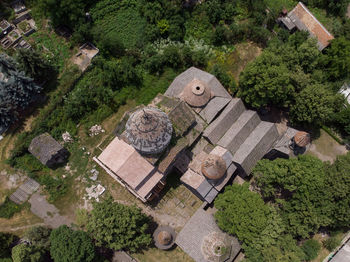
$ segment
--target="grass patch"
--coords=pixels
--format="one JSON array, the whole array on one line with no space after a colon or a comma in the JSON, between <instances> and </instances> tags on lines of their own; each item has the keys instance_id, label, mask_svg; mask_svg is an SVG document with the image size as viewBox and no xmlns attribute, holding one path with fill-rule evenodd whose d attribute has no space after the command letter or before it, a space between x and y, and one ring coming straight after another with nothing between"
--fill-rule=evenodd
<instances>
[{"instance_id":1,"label":"grass patch","mask_svg":"<svg viewBox=\"0 0 350 262\"><path fill-rule=\"evenodd\" d=\"M115 12L106 12L104 16L100 19L95 21L95 26L93 30L96 32L103 32L103 34L113 34L113 36L116 36L125 48L141 47L144 42L144 33L146 25L146 20L140 16L136 8L130 7L132 8L121 9ZM92 10L92 16L94 17L96 10Z\"/></svg>"},{"instance_id":2,"label":"grass patch","mask_svg":"<svg viewBox=\"0 0 350 262\"><path fill-rule=\"evenodd\" d=\"M134 257L140 261L145 262L157 262L162 261L183 262L193 262L192 258L191 258L178 247L174 248L176 249L165 251L163 251L159 249L155 248L151 248L147 250L143 251L143 253L139 253L133 254Z\"/></svg>"},{"instance_id":3,"label":"grass patch","mask_svg":"<svg viewBox=\"0 0 350 262\"><path fill-rule=\"evenodd\" d=\"M13 217L14 214L20 212L22 208L22 206L17 204L13 202L7 197L6 196L4 203L3 202L0 206L0 218L4 218L8 219L12 217Z\"/></svg>"},{"instance_id":4,"label":"grass patch","mask_svg":"<svg viewBox=\"0 0 350 262\"><path fill-rule=\"evenodd\" d=\"M62 71L65 65L66 60L70 58L73 53L70 49L69 43L68 43L62 38L56 35L53 31L39 30L34 33L28 38L30 43L38 50L44 54L48 61L54 63L58 67L60 72Z\"/></svg>"}]
</instances>

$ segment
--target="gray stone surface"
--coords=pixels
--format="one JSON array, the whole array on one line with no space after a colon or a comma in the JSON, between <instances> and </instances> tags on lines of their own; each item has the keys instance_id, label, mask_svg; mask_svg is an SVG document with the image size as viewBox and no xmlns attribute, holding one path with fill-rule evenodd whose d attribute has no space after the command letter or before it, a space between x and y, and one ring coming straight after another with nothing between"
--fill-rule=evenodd
<instances>
[{"instance_id":1,"label":"gray stone surface","mask_svg":"<svg viewBox=\"0 0 350 262\"><path fill-rule=\"evenodd\" d=\"M258 115L255 111L249 110L245 110L233 125L229 129L219 141L217 144L229 150L233 155L249 135L261 121Z\"/></svg>"},{"instance_id":2,"label":"gray stone surface","mask_svg":"<svg viewBox=\"0 0 350 262\"><path fill-rule=\"evenodd\" d=\"M53 228L56 228L62 225L69 225L73 222L66 217L62 216L59 214L59 210L53 205L48 203L45 196L41 195L39 191L35 193L30 197L29 202L31 205L31 212L37 216L43 219L45 224Z\"/></svg>"},{"instance_id":3,"label":"gray stone surface","mask_svg":"<svg viewBox=\"0 0 350 262\"><path fill-rule=\"evenodd\" d=\"M28 200L29 196L39 189L39 187L40 185L34 180L30 178L29 178L9 197L11 201L12 201L18 204L22 204Z\"/></svg>"},{"instance_id":4,"label":"gray stone surface","mask_svg":"<svg viewBox=\"0 0 350 262\"><path fill-rule=\"evenodd\" d=\"M349 262L350 260L350 242L348 241L336 254L330 261L333 262Z\"/></svg>"},{"instance_id":5,"label":"gray stone surface","mask_svg":"<svg viewBox=\"0 0 350 262\"><path fill-rule=\"evenodd\" d=\"M222 232L218 227L212 214L206 211L201 208L200 207L183 228L178 235L175 242L180 248L190 256L197 262L204 262L206 261L201 250L203 241L204 238L213 232ZM228 261L232 261L239 253L241 248L239 243L237 239L231 236L227 236L230 238L231 246L231 252L230 257Z\"/></svg>"},{"instance_id":6,"label":"gray stone surface","mask_svg":"<svg viewBox=\"0 0 350 262\"><path fill-rule=\"evenodd\" d=\"M205 137L213 144L216 144L232 125L240 116L245 110L245 107L241 99L235 98L233 98L220 115L204 130L203 135Z\"/></svg>"}]
</instances>

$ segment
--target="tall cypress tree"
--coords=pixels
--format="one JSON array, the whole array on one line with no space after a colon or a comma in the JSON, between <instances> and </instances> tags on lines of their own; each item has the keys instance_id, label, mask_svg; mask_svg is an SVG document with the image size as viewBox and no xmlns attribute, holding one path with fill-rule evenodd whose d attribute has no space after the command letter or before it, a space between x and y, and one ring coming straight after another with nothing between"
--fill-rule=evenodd
<instances>
[{"instance_id":1,"label":"tall cypress tree","mask_svg":"<svg viewBox=\"0 0 350 262\"><path fill-rule=\"evenodd\" d=\"M34 83L32 78L26 77L24 73L18 70L15 62L12 58L7 56L3 54L0 54L0 125L6 127L10 125L14 121L18 119L19 111L27 107L32 100L34 95L38 94L42 88Z\"/></svg>"}]
</instances>

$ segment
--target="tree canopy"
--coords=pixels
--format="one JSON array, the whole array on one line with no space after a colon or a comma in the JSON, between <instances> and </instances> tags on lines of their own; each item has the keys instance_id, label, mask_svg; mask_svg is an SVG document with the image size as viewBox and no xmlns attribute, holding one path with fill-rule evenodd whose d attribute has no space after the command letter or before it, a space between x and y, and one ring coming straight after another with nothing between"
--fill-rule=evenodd
<instances>
[{"instance_id":1,"label":"tree canopy","mask_svg":"<svg viewBox=\"0 0 350 262\"><path fill-rule=\"evenodd\" d=\"M67 262L71 261L82 262L88 262L92 261L95 257L95 248L90 237L86 232L77 230L75 231L71 229L65 225L55 229L51 232L50 239L51 244L50 251L51 256L55 262Z\"/></svg>"},{"instance_id":2,"label":"tree canopy","mask_svg":"<svg viewBox=\"0 0 350 262\"><path fill-rule=\"evenodd\" d=\"M246 245L248 245L257 238L269 223L268 216L270 212L269 209L259 195L250 191L248 183L242 186L235 184L231 186L227 186L223 194L218 195L215 201L215 206L218 210L215 215L219 227L225 231L235 235Z\"/></svg>"},{"instance_id":3,"label":"tree canopy","mask_svg":"<svg viewBox=\"0 0 350 262\"><path fill-rule=\"evenodd\" d=\"M87 230L91 236L95 239L96 245L109 247L114 250L126 250L135 251L140 248L148 246L151 241L151 236L146 231L148 228L149 218L142 213L140 209L134 206L127 206L113 202L112 198L110 196L108 199L102 202L95 203L87 226Z\"/></svg>"},{"instance_id":4,"label":"tree canopy","mask_svg":"<svg viewBox=\"0 0 350 262\"><path fill-rule=\"evenodd\" d=\"M0 54L0 125L6 127L10 125L13 121L17 120L19 111L25 108L32 100L34 95L39 93L42 88L35 84L32 79L25 76L23 72L17 70L15 61L11 58L3 54Z\"/></svg>"},{"instance_id":5,"label":"tree canopy","mask_svg":"<svg viewBox=\"0 0 350 262\"><path fill-rule=\"evenodd\" d=\"M45 251L41 250L38 246L28 245L23 243L23 244L16 245L12 250L12 258L13 262L45 262L45 256L44 258Z\"/></svg>"}]
</instances>

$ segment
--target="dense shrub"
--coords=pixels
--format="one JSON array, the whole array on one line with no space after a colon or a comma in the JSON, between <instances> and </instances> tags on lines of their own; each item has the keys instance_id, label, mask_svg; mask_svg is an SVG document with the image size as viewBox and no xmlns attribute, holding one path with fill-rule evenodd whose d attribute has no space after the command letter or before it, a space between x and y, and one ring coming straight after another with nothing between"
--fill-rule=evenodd
<instances>
[{"instance_id":1,"label":"dense shrub","mask_svg":"<svg viewBox=\"0 0 350 262\"><path fill-rule=\"evenodd\" d=\"M316 240L312 239L310 239L306 241L305 242L302 246L302 249L305 254L305 260L308 261L312 260L316 258L321 247L320 243Z\"/></svg>"},{"instance_id":2,"label":"dense shrub","mask_svg":"<svg viewBox=\"0 0 350 262\"><path fill-rule=\"evenodd\" d=\"M331 237L327 239L322 242L324 247L331 252L332 251L338 246L339 246L341 242L339 238L334 236L332 237Z\"/></svg>"},{"instance_id":3,"label":"dense shrub","mask_svg":"<svg viewBox=\"0 0 350 262\"><path fill-rule=\"evenodd\" d=\"M0 205L0 217L8 219L12 217L15 213L20 212L22 207L19 205L13 202L7 197L6 197L4 202Z\"/></svg>"}]
</instances>

